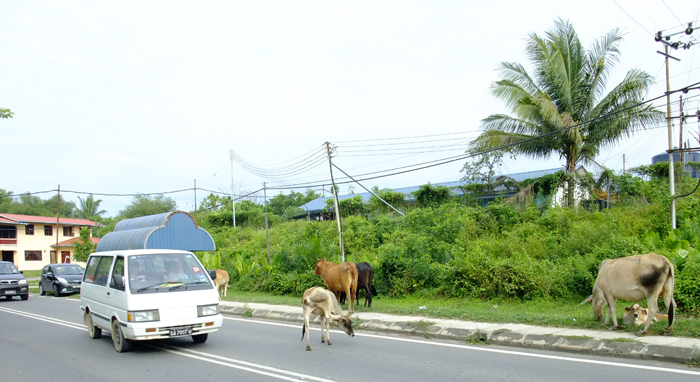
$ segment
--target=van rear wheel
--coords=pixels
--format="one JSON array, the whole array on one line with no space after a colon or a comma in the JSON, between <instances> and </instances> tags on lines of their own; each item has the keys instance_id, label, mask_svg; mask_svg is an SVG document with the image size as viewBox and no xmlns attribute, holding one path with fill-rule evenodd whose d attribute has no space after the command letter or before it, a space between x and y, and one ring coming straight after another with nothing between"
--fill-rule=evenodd
<instances>
[{"instance_id":1,"label":"van rear wheel","mask_svg":"<svg viewBox=\"0 0 700 382\"><path fill-rule=\"evenodd\" d=\"M131 341L125 338L121 329L119 322L115 319L112 323L112 338L115 350L120 353L129 351L131 347Z\"/></svg>"},{"instance_id":2,"label":"van rear wheel","mask_svg":"<svg viewBox=\"0 0 700 382\"><path fill-rule=\"evenodd\" d=\"M192 335L192 338L195 343L203 343L207 340L208 336L208 332L204 334Z\"/></svg>"}]
</instances>

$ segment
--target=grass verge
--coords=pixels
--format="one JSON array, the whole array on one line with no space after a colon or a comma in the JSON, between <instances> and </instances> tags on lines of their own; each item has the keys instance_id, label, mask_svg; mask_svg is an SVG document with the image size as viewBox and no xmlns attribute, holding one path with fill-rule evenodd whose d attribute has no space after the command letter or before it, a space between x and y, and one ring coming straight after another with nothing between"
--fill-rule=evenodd
<instances>
[{"instance_id":1,"label":"grass verge","mask_svg":"<svg viewBox=\"0 0 700 382\"><path fill-rule=\"evenodd\" d=\"M455 319L470 321L494 323L517 323L550 327L561 327L599 330L607 328L599 321L594 320L591 304L580 305L580 301L546 301L542 300L528 301L483 300L438 298L434 296L412 296L401 298L392 298L385 296L375 296L371 309L360 305L355 307L355 312L370 312L431 318ZM244 302L252 302L281 305L300 306L300 297L287 295L273 295L265 293L238 291L230 287L224 300ZM700 320L696 317L686 317L680 312L674 321L674 330L671 336L700 338ZM640 327L622 325L622 316L625 306L630 306L630 302L620 300L616 306L620 331L636 333ZM667 328L667 320L652 323L649 330L649 335L662 335ZM347 304L342 308L347 311Z\"/></svg>"}]
</instances>

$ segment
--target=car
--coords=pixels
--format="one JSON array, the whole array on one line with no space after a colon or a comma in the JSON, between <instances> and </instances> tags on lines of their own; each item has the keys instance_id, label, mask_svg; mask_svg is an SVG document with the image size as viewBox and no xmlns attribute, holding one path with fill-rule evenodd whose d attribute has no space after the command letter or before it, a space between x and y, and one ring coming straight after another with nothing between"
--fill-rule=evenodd
<instances>
[{"instance_id":1,"label":"car","mask_svg":"<svg viewBox=\"0 0 700 382\"><path fill-rule=\"evenodd\" d=\"M68 295L78 293L80 293L82 280L84 271L82 267L76 264L64 263L47 264L42 270L39 282L39 293L43 296L47 292L51 292L56 297L66 294Z\"/></svg>"},{"instance_id":2,"label":"car","mask_svg":"<svg viewBox=\"0 0 700 382\"><path fill-rule=\"evenodd\" d=\"M29 297L29 290L27 282L21 271L18 270L12 262L4 261L0 261L0 297L4 297L6 299L11 299L15 296L20 296L22 300L27 300Z\"/></svg>"}]
</instances>

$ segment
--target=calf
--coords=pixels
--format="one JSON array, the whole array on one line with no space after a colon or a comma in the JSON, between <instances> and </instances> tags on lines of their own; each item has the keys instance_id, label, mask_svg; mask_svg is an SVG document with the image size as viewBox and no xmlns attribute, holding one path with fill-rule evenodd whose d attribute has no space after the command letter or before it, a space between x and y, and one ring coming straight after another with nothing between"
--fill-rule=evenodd
<instances>
[{"instance_id":1,"label":"calf","mask_svg":"<svg viewBox=\"0 0 700 382\"><path fill-rule=\"evenodd\" d=\"M226 296L229 280L229 276L226 270L219 269L215 269L216 275L216 279L214 280L216 288L221 296Z\"/></svg>"},{"instance_id":2,"label":"calf","mask_svg":"<svg viewBox=\"0 0 700 382\"><path fill-rule=\"evenodd\" d=\"M329 327L331 321L338 324L339 328L354 338L351 319L343 313L334 294L326 289L319 287L312 287L305 291L302 298L302 306L304 319L304 323L302 329L302 341L309 330L309 318L311 314L320 316L321 330L321 343L326 342L327 338L327 344L331 346L330 331ZM310 333L307 336L307 343L306 350L310 352L311 348L309 339Z\"/></svg>"},{"instance_id":3,"label":"calf","mask_svg":"<svg viewBox=\"0 0 700 382\"><path fill-rule=\"evenodd\" d=\"M636 303L631 306L625 308L625 312L622 319L624 324L630 325L634 324L641 325L645 323L648 317L648 310ZM653 323L661 319L668 319L668 314L661 314L657 313L653 319Z\"/></svg>"},{"instance_id":4,"label":"calf","mask_svg":"<svg viewBox=\"0 0 700 382\"><path fill-rule=\"evenodd\" d=\"M595 319L600 321L604 309L607 307L604 325L608 324L611 313L614 325L609 330L615 330L618 326L615 305L617 298L636 302L646 298L648 306L648 317L643 327L637 334L646 333L658 310L658 300L661 295L668 311L669 324L666 333L671 333L676 305L673 297L674 279L674 265L664 256L652 253L641 255L636 255L622 258L605 260L601 263L598 275L593 288L593 294L581 303L592 302Z\"/></svg>"}]
</instances>

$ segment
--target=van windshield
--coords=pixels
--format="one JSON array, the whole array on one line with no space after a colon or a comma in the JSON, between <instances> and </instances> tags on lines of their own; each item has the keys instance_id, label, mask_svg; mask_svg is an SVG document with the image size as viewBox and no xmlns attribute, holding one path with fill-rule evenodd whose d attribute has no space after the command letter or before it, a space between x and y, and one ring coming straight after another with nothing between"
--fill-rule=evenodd
<instances>
[{"instance_id":1,"label":"van windshield","mask_svg":"<svg viewBox=\"0 0 700 382\"><path fill-rule=\"evenodd\" d=\"M150 254L148 255L129 256L126 279L132 294L147 293L159 293L176 292L188 290L212 289L213 287L205 270L193 254Z\"/></svg>"}]
</instances>

